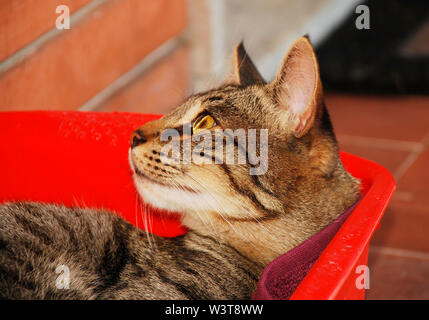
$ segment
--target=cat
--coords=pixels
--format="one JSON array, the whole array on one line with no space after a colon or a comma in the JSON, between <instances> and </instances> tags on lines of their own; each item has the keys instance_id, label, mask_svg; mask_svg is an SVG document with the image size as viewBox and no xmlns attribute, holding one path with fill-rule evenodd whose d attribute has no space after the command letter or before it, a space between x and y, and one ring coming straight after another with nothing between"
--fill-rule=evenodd
<instances>
[{"instance_id":1,"label":"cat","mask_svg":"<svg viewBox=\"0 0 429 320\"><path fill-rule=\"evenodd\" d=\"M23 202L0 205L0 297L8 299L249 299L256 287L259 275L268 263L318 232L356 202L360 183L344 169L339 157L337 143L324 101L317 59L310 41L305 35L293 43L273 81L267 84L240 43L236 48L234 78L219 88L193 95L172 112L135 130L130 138L129 160L137 190L148 205L180 213L182 224L190 230L186 234L175 238L164 238L147 234L114 214L91 209L69 208L59 205ZM266 168L265 174L249 174L250 160L240 164L168 162L175 158L163 151L167 143L161 139L162 132L173 127L179 132L180 152L187 141L193 148L198 143L191 138L203 131L214 133L218 129L268 129ZM58 266L67 266L69 279L66 288L58 286ZM187 124L192 130L186 135L183 129ZM200 158L214 158L201 151ZM233 138L232 143L238 148L243 147Z\"/></svg>"}]
</instances>

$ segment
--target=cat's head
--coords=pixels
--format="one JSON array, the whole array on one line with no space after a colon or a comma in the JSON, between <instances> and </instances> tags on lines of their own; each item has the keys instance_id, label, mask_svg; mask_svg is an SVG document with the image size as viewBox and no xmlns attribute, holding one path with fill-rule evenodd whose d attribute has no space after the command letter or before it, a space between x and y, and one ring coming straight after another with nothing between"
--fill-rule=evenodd
<instances>
[{"instance_id":1,"label":"cat's head","mask_svg":"<svg viewBox=\"0 0 429 320\"><path fill-rule=\"evenodd\" d=\"M138 191L146 202L156 207L192 215L201 219L216 219L230 222L272 219L286 212L288 207L296 207L311 199L318 192L325 189L335 175L342 175L344 171L339 160L337 146L330 121L324 103L317 59L309 39L303 36L295 41L288 52L274 80L267 84L257 70L241 44L236 49L235 80L219 88L192 96L172 112L158 120L146 124L134 131L131 138L130 161ZM226 138L221 138L223 149L216 148L215 138L223 134ZM232 151L235 155L233 163L227 163L226 158ZM175 154L171 148L174 144L179 153ZM244 163L239 161L239 154L245 157ZM205 151L201 149L203 140L205 144ZM228 149L226 145L232 145L236 148Z\"/></svg>"}]
</instances>

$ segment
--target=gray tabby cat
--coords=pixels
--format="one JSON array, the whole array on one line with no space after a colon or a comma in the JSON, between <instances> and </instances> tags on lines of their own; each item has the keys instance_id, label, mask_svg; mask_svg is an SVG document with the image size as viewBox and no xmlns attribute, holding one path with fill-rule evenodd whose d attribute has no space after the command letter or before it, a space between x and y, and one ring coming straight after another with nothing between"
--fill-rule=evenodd
<instances>
[{"instance_id":1,"label":"gray tabby cat","mask_svg":"<svg viewBox=\"0 0 429 320\"><path fill-rule=\"evenodd\" d=\"M269 262L318 232L354 203L358 196L359 182L345 171L339 158L337 144L323 98L318 65L314 51L308 39L303 36L292 45L275 79L267 85L240 44L236 50L236 80L223 87L193 96L171 113L134 131L129 156L137 189L145 202L157 207L180 212L183 224L191 230L186 234L175 238L164 238L153 235L153 246L144 231L138 229L114 214L92 210L34 203L15 203L0 205L0 297L10 299L248 299L255 289L260 273ZM269 129L268 146L268 171L262 175L249 175L249 160L244 164L170 164L160 160L166 142L160 140L161 131L170 128L180 128L187 123L193 128L191 136L181 132L180 140L192 141L191 137L200 130L265 128ZM56 268L63 265L69 268L70 285L68 289L58 288Z\"/></svg>"}]
</instances>

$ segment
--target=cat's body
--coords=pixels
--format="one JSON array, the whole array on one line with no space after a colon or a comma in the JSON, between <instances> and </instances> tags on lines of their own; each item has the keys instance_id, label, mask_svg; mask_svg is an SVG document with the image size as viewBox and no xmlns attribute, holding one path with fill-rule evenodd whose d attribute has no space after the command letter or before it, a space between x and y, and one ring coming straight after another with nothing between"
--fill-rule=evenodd
<instances>
[{"instance_id":1,"label":"cat's body","mask_svg":"<svg viewBox=\"0 0 429 320\"><path fill-rule=\"evenodd\" d=\"M214 239L191 231L184 235L176 238L165 238L154 236L150 240L145 232L131 225L113 213L84 209L72 209L59 206L30 203L0 206L0 228L1 232L0 247L0 297L11 299L243 299L250 296L255 287L262 266L252 262L229 246L220 244ZM70 281L65 288L67 275Z\"/></svg>"},{"instance_id":2,"label":"cat's body","mask_svg":"<svg viewBox=\"0 0 429 320\"><path fill-rule=\"evenodd\" d=\"M150 243L146 234L112 214L85 210L33 204L0 206L0 295L6 298L147 298L158 299L249 298L256 285L260 272L269 262L321 230L357 200L359 183L345 171L339 158L337 145L323 97L316 57L308 39L303 36L294 43L274 81L266 85L241 45L236 50L237 65L235 82L214 90L193 96L171 113L136 130L131 137L130 162L136 186L144 201L155 207L180 212L183 224L190 229L189 233L178 238L168 239L157 237ZM207 131L215 137L219 129L268 129L266 172L254 176L248 172L256 164L250 160L247 148L237 138L224 142L245 150L246 162L241 164L172 162L170 157L162 151L168 142L161 140L162 131L177 128L180 151L184 150L185 140L193 147L198 143L192 139ZM70 289L59 289L55 287L58 274L54 272L58 265L66 265L70 270ZM225 147L220 154L200 152L195 156L214 160L228 151ZM184 132L187 123L193 128L191 133Z\"/></svg>"}]
</instances>

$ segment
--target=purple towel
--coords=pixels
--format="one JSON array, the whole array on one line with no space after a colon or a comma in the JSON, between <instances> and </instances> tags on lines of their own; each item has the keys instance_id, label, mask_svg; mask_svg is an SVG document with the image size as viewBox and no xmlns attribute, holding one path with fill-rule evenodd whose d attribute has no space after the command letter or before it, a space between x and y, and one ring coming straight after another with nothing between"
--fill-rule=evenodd
<instances>
[{"instance_id":1,"label":"purple towel","mask_svg":"<svg viewBox=\"0 0 429 320\"><path fill-rule=\"evenodd\" d=\"M319 232L302 243L271 262L263 271L259 280L257 288L251 299L262 300L272 300L289 299L290 297L326 247L353 210L359 201L359 199L355 204L342 214L335 220Z\"/></svg>"}]
</instances>

